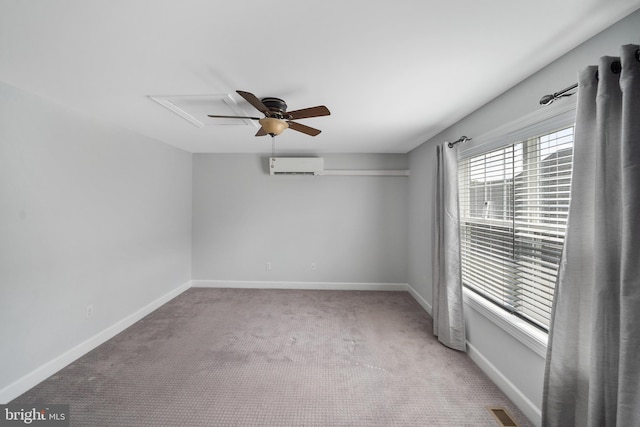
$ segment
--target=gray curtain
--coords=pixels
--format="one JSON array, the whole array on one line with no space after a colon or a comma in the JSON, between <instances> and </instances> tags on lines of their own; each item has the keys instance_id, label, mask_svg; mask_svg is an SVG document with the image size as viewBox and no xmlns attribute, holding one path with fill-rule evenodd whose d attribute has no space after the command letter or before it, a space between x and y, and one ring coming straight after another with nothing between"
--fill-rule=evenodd
<instances>
[{"instance_id":1,"label":"gray curtain","mask_svg":"<svg viewBox=\"0 0 640 427\"><path fill-rule=\"evenodd\" d=\"M580 73L579 80L571 199L564 251L559 271L553 310L545 376L542 416L544 426L640 426L640 67L638 45L622 46L621 58L602 57L599 67L591 66Z\"/></svg>"},{"instance_id":2,"label":"gray curtain","mask_svg":"<svg viewBox=\"0 0 640 427\"><path fill-rule=\"evenodd\" d=\"M459 216L457 174L457 145L449 149L446 143L437 147L436 186L435 190L432 259L433 288L432 301L433 332L444 345L457 350L465 351L466 345L463 312L461 271L459 228Z\"/></svg>"}]
</instances>

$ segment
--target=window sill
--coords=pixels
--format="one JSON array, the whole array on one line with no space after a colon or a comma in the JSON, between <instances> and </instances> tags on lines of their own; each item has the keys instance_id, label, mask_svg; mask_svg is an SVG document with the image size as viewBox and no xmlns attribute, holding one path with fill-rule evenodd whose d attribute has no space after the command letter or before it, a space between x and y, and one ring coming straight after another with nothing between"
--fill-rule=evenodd
<instances>
[{"instance_id":1,"label":"window sill","mask_svg":"<svg viewBox=\"0 0 640 427\"><path fill-rule=\"evenodd\" d=\"M546 359L548 334L538 329L519 318L497 307L471 291L464 289L464 303L472 308L529 348L540 356Z\"/></svg>"}]
</instances>

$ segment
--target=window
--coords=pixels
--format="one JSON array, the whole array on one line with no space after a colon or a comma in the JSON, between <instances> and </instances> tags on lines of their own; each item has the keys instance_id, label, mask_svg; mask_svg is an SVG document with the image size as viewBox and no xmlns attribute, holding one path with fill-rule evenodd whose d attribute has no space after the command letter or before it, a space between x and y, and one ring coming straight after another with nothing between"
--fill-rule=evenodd
<instances>
[{"instance_id":1,"label":"window","mask_svg":"<svg viewBox=\"0 0 640 427\"><path fill-rule=\"evenodd\" d=\"M573 145L573 126L566 127L525 138L485 153L463 158L459 163L460 228L462 263L462 278L464 286L506 310L544 330L548 329L558 267L564 240L569 203Z\"/></svg>"}]
</instances>

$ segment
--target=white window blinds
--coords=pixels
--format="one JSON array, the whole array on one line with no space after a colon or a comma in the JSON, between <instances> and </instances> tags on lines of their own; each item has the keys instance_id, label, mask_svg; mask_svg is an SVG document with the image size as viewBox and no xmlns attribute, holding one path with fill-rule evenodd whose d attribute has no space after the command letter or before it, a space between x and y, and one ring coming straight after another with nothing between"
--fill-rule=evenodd
<instances>
[{"instance_id":1,"label":"white window blinds","mask_svg":"<svg viewBox=\"0 0 640 427\"><path fill-rule=\"evenodd\" d=\"M548 329L557 272L564 240L569 201L573 146L573 126L534 137L486 153L461 160L459 166L460 224L462 264L462 278L465 286L510 312L544 329Z\"/></svg>"}]
</instances>

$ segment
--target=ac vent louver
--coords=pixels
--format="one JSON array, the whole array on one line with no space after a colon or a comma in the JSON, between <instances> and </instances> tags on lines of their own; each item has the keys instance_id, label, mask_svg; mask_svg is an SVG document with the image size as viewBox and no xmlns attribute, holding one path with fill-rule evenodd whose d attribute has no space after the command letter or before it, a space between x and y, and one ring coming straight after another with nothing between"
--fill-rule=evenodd
<instances>
[{"instance_id":1,"label":"ac vent louver","mask_svg":"<svg viewBox=\"0 0 640 427\"><path fill-rule=\"evenodd\" d=\"M269 171L270 175L322 175L324 172L324 159L316 157L271 157L269 160Z\"/></svg>"}]
</instances>

